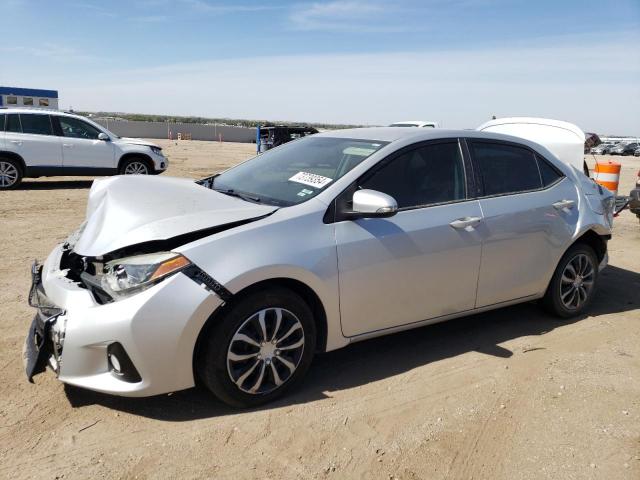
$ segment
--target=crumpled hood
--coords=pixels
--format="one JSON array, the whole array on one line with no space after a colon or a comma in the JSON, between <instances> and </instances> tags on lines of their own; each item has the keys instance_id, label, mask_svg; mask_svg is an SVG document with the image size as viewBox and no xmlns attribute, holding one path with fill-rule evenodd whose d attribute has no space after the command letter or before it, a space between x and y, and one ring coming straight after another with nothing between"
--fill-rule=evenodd
<instances>
[{"instance_id":1,"label":"crumpled hood","mask_svg":"<svg viewBox=\"0 0 640 480\"><path fill-rule=\"evenodd\" d=\"M74 252L84 256L100 256L124 247L154 240L163 240L196 231L264 216L275 211L278 207L255 204L211 190L188 179L136 175L112 177L94 181L89 194L86 222L73 247Z\"/></svg>"},{"instance_id":2,"label":"crumpled hood","mask_svg":"<svg viewBox=\"0 0 640 480\"><path fill-rule=\"evenodd\" d=\"M161 148L156 144L142 139L125 137L121 137L117 139L117 142L132 145L138 145L145 146Z\"/></svg>"}]
</instances>

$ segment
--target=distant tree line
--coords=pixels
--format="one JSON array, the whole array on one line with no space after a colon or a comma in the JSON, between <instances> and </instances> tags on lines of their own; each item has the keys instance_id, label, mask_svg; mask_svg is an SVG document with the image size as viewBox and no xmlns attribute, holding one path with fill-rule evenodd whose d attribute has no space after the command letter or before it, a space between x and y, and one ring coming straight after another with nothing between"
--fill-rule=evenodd
<instances>
[{"instance_id":1,"label":"distant tree line","mask_svg":"<svg viewBox=\"0 0 640 480\"><path fill-rule=\"evenodd\" d=\"M307 126L319 129L337 129L361 127L362 125L297 122L284 121L256 120L221 118L202 117L192 116L176 116L145 114L114 112L101 112L75 112L85 116L101 118L107 117L111 119L120 120L155 122L207 124L212 124L247 127L285 125Z\"/></svg>"}]
</instances>

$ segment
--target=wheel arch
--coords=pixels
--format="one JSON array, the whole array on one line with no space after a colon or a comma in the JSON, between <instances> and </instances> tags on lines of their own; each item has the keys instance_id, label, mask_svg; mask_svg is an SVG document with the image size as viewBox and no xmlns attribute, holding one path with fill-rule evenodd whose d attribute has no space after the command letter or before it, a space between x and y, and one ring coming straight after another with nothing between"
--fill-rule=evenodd
<instances>
[{"instance_id":1,"label":"wheel arch","mask_svg":"<svg viewBox=\"0 0 640 480\"><path fill-rule=\"evenodd\" d=\"M581 243L590 246L594 251L596 253L598 262L601 262L604 258L607 251L607 242L609 235L604 235L598 234L594 229L588 229L583 233L569 246L565 252L574 245Z\"/></svg>"},{"instance_id":2,"label":"wheel arch","mask_svg":"<svg viewBox=\"0 0 640 480\"><path fill-rule=\"evenodd\" d=\"M129 152L122 155L119 160L117 169L119 173L120 173L125 162L135 159L143 160L147 165L151 171L148 173L153 173L155 170L154 163L150 156L143 153L133 152Z\"/></svg>"},{"instance_id":3,"label":"wheel arch","mask_svg":"<svg viewBox=\"0 0 640 480\"><path fill-rule=\"evenodd\" d=\"M595 226L589 227L576 237L566 248L557 260L556 264L551 271L549 276L545 284L545 292L547 291L552 280L555 272L561 260L568 251L576 244L585 244L591 247L596 254L598 263L602 262L607 252L607 241L610 237L610 234L598 233L594 228L600 227L596 224Z\"/></svg>"},{"instance_id":4,"label":"wheel arch","mask_svg":"<svg viewBox=\"0 0 640 480\"><path fill-rule=\"evenodd\" d=\"M226 312L247 296L255 291L273 288L285 288L292 291L301 297L307 304L312 311L316 329L317 340L316 347L316 352L323 352L326 350L328 330L327 314L324 306L317 293L310 287L302 281L291 278L281 277L259 281L246 287L234 294L230 301L219 307L211 314L202 327L195 343L193 353L193 367L194 377L198 382L196 364L201 353L201 349L204 339L218 320L224 316Z\"/></svg>"},{"instance_id":5,"label":"wheel arch","mask_svg":"<svg viewBox=\"0 0 640 480\"><path fill-rule=\"evenodd\" d=\"M19 167L23 176L26 176L27 171L27 167L25 162L23 158L18 154L13 152L7 151L0 151L0 157L6 158L9 159L16 161L19 165Z\"/></svg>"}]
</instances>

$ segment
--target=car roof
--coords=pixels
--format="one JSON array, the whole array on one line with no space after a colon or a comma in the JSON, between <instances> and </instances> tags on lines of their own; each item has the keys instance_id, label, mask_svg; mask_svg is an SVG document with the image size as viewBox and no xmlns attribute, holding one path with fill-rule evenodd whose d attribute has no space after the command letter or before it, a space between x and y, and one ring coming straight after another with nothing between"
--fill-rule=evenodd
<instances>
[{"instance_id":1,"label":"car roof","mask_svg":"<svg viewBox=\"0 0 640 480\"><path fill-rule=\"evenodd\" d=\"M408 120L406 121L398 121L394 122L390 125L389 126L401 124L413 124L420 125L431 124L435 124L439 123L435 121L413 120Z\"/></svg>"},{"instance_id":2,"label":"car roof","mask_svg":"<svg viewBox=\"0 0 640 480\"><path fill-rule=\"evenodd\" d=\"M41 108L0 108L0 113L4 113L6 114L10 113L27 114L44 114L66 116L75 117L82 116L76 113L60 111L60 110Z\"/></svg>"},{"instance_id":3,"label":"car roof","mask_svg":"<svg viewBox=\"0 0 640 480\"><path fill-rule=\"evenodd\" d=\"M473 130L426 129L399 127L367 127L363 128L344 129L328 131L313 135L315 136L337 138L347 138L359 140L368 140L390 142L402 140L418 141L445 138L467 137L514 141L519 143L528 144L533 143L521 138L492 132L481 132Z\"/></svg>"}]
</instances>

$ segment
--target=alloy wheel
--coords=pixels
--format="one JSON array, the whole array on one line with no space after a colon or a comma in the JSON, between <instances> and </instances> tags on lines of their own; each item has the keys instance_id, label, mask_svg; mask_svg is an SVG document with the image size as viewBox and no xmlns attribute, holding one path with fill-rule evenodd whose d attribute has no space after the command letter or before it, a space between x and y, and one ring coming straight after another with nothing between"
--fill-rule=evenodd
<instances>
[{"instance_id":1,"label":"alloy wheel","mask_svg":"<svg viewBox=\"0 0 640 480\"><path fill-rule=\"evenodd\" d=\"M132 174L147 175L148 173L148 168L146 164L142 162L136 161L132 161L126 165L124 172L125 175L134 175Z\"/></svg>"},{"instance_id":2,"label":"alloy wheel","mask_svg":"<svg viewBox=\"0 0 640 480\"><path fill-rule=\"evenodd\" d=\"M0 161L0 187L7 188L12 186L18 181L19 173L15 165L9 162L4 161Z\"/></svg>"},{"instance_id":3,"label":"alloy wheel","mask_svg":"<svg viewBox=\"0 0 640 480\"><path fill-rule=\"evenodd\" d=\"M583 253L579 253L570 260L566 265L561 277L560 286L560 298L563 304L567 309L576 310L583 306L589 297L593 288L594 281L595 269L591 258L587 255Z\"/></svg>"},{"instance_id":4,"label":"alloy wheel","mask_svg":"<svg viewBox=\"0 0 640 480\"><path fill-rule=\"evenodd\" d=\"M300 321L292 312L282 308L271 307L263 309L246 319L237 330L232 338L227 351L227 370L232 381L243 392L256 395L269 393L277 389L290 379L298 367L303 354L305 343L304 330Z\"/></svg>"}]
</instances>

